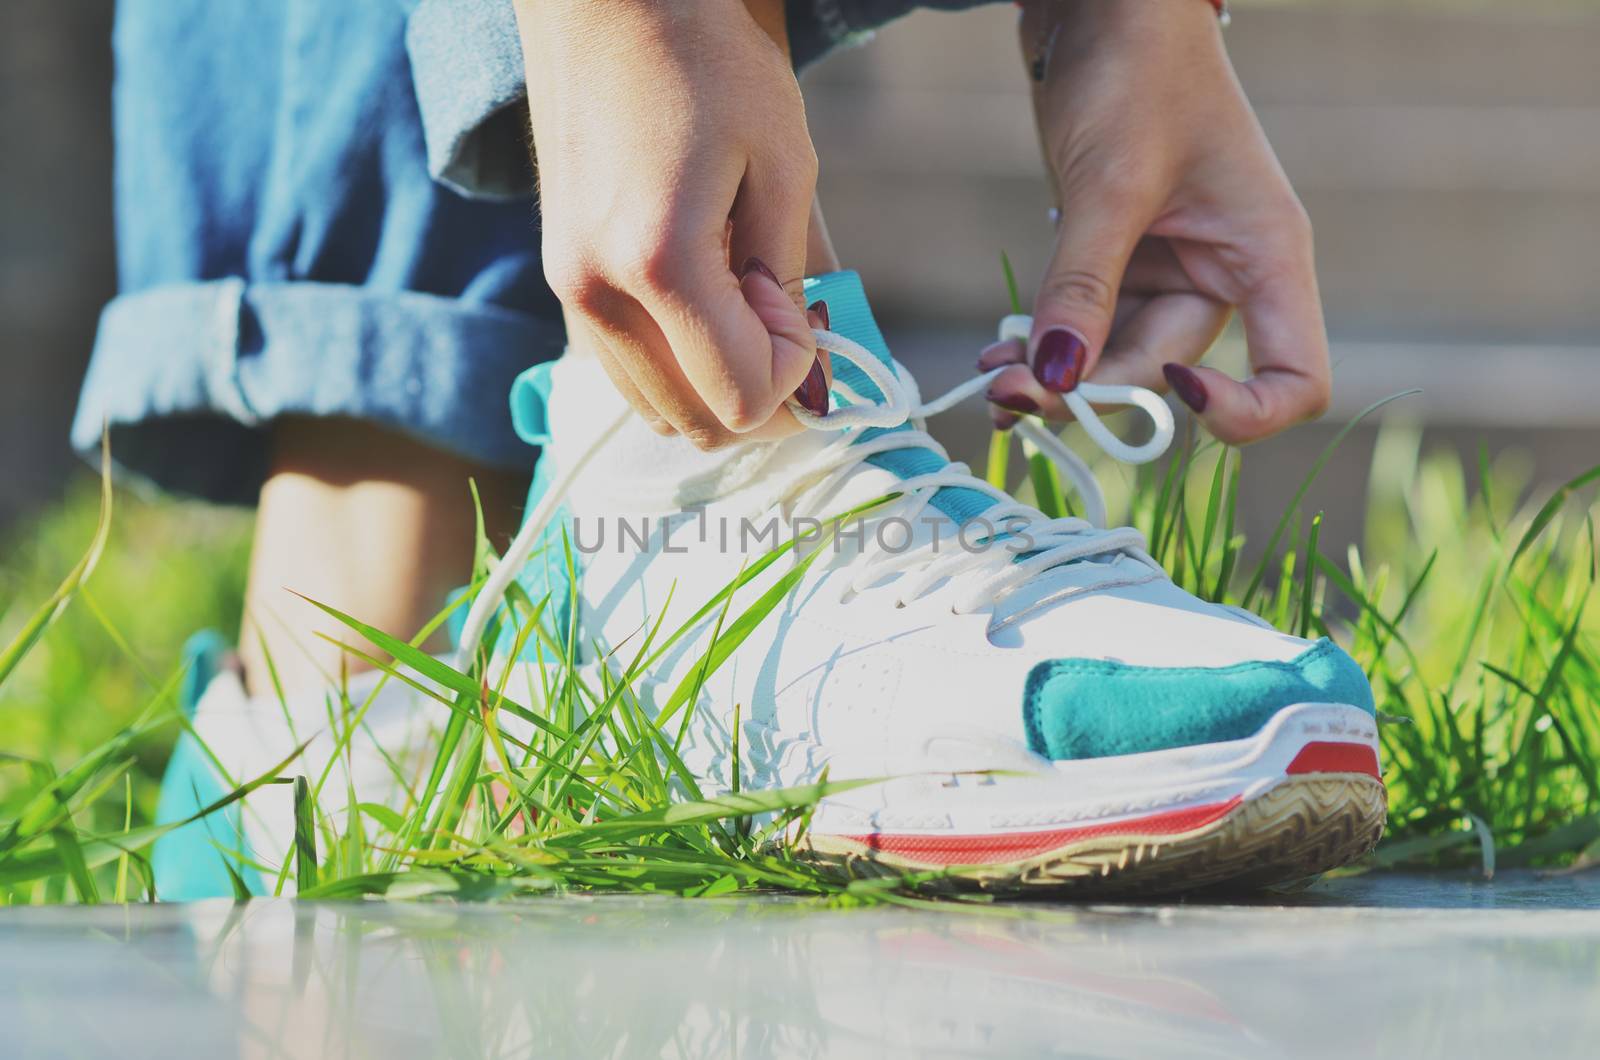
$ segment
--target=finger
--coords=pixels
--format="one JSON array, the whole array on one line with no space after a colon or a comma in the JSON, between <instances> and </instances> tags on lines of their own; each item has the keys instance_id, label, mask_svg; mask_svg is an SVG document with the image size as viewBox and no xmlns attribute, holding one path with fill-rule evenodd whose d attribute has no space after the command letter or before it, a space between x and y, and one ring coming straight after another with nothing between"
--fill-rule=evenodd
<instances>
[{"instance_id":1,"label":"finger","mask_svg":"<svg viewBox=\"0 0 1600 1060\"><path fill-rule=\"evenodd\" d=\"M808 346L811 364L804 378L765 423L742 436L751 440L767 441L780 439L803 429L786 406L790 396L816 415L824 415L828 411L830 380L816 346L812 329L827 317L826 304L820 302L804 310L797 309L784 289L757 258L757 266L748 269L740 284L745 298L766 329L775 357L804 356Z\"/></svg>"},{"instance_id":2,"label":"finger","mask_svg":"<svg viewBox=\"0 0 1600 1060\"><path fill-rule=\"evenodd\" d=\"M639 302L618 290L601 305L594 304L585 321L591 331L601 337L601 347L612 355L613 368L607 370L615 382L620 376L626 379L643 400L674 432L685 436L700 449L711 450L730 444L736 438L702 400L679 366L661 328Z\"/></svg>"},{"instance_id":3,"label":"finger","mask_svg":"<svg viewBox=\"0 0 1600 1060\"><path fill-rule=\"evenodd\" d=\"M816 157L808 138L801 142L775 152L773 157L753 157L740 184L732 213L728 252L730 261L738 266L738 288L751 313L730 313L705 321L711 325L710 341L721 345L723 356L735 356L746 363L735 366L731 381L740 393L724 398L731 406L724 422L735 431L748 432L772 419L791 420L782 406L799 388L816 398L813 374L819 358L804 306L801 278L812 255L823 268L837 265L815 195ZM674 347L687 374L695 381L718 376L706 362L706 349ZM702 392L714 409L720 409L716 396ZM755 354L763 349L770 355L764 361Z\"/></svg>"},{"instance_id":4,"label":"finger","mask_svg":"<svg viewBox=\"0 0 1600 1060\"><path fill-rule=\"evenodd\" d=\"M1129 258L1151 219L1141 207L1126 204L1128 197L1122 193L1106 195L1087 190L1072 196L1058 232L1056 248L1036 299L1030 348L1034 374L1046 388L1060 393L1072 390L1092 369L1111 332L1117 296Z\"/></svg>"},{"instance_id":5,"label":"finger","mask_svg":"<svg viewBox=\"0 0 1600 1060\"><path fill-rule=\"evenodd\" d=\"M599 355L598 359L608 378L634 410L653 432L664 437L676 436L679 432L645 397L633 383L620 359L607 349Z\"/></svg>"},{"instance_id":6,"label":"finger","mask_svg":"<svg viewBox=\"0 0 1600 1060\"><path fill-rule=\"evenodd\" d=\"M780 439L803 429L786 409L780 409L764 426L741 435L728 430L700 399L667 347L665 335L640 305L620 293L607 312L580 326L598 338L596 349L606 373L659 434L685 434L698 448L713 450L738 441L768 441ZM765 323L770 319L774 328L787 329L773 341L796 342L801 338L814 343L808 322L797 331L791 319L795 310L787 298L769 279L746 280L753 294L751 307ZM808 374L813 402L826 411L827 393L832 381L813 357L813 372ZM819 319L825 319L826 306L819 302Z\"/></svg>"},{"instance_id":7,"label":"finger","mask_svg":"<svg viewBox=\"0 0 1600 1060\"><path fill-rule=\"evenodd\" d=\"M1041 384L1026 364L1010 364L990 384L986 392L986 398L991 404L991 417L999 427L1003 420L1014 424L1015 416L1000 416L999 411L1015 414L1038 414L1050 420L1063 421L1071 417L1060 395Z\"/></svg>"},{"instance_id":8,"label":"finger","mask_svg":"<svg viewBox=\"0 0 1600 1060\"><path fill-rule=\"evenodd\" d=\"M807 307L806 314L809 326L816 330L831 330L831 319L829 307L825 301L819 300ZM831 360L828 352L818 347L816 358L821 367L824 382L831 392L832 383Z\"/></svg>"},{"instance_id":9,"label":"finger","mask_svg":"<svg viewBox=\"0 0 1600 1060\"><path fill-rule=\"evenodd\" d=\"M1005 365L1026 363L1026 346L1021 339L1011 339L997 342L986 347L980 352L977 362L978 372L986 372Z\"/></svg>"},{"instance_id":10,"label":"finger","mask_svg":"<svg viewBox=\"0 0 1600 1060\"><path fill-rule=\"evenodd\" d=\"M806 364L808 370L817 360L816 339L806 310L796 306L784 288L770 270L756 258L751 258L740 284L744 298L762 326L776 360L799 361Z\"/></svg>"},{"instance_id":11,"label":"finger","mask_svg":"<svg viewBox=\"0 0 1600 1060\"><path fill-rule=\"evenodd\" d=\"M825 354L820 349L815 356L813 365L806 378L792 396L793 400L816 416L826 415L830 408L831 375ZM825 302L819 301L806 308L805 314L808 326L817 329L826 329L829 321L828 310ZM782 415L793 419L786 405L781 410Z\"/></svg>"},{"instance_id":12,"label":"finger","mask_svg":"<svg viewBox=\"0 0 1600 1060\"><path fill-rule=\"evenodd\" d=\"M771 151L772 157L752 157L744 173L733 204L729 262L736 268L753 257L764 263L789 295L797 311L804 312L801 283L808 264L808 252L816 250L819 268L833 265L834 255L815 194L817 163L809 139Z\"/></svg>"},{"instance_id":13,"label":"finger","mask_svg":"<svg viewBox=\"0 0 1600 1060\"><path fill-rule=\"evenodd\" d=\"M1327 407L1331 381L1326 334L1308 247L1304 260L1284 268L1267 270L1267 279L1248 294L1240 307L1253 375L1242 383L1210 368L1167 367L1166 373L1173 388L1216 437L1230 444L1243 444L1267 437L1297 423L1319 416Z\"/></svg>"},{"instance_id":14,"label":"finger","mask_svg":"<svg viewBox=\"0 0 1600 1060\"><path fill-rule=\"evenodd\" d=\"M759 272L752 272L756 280L747 277L744 283L749 286L752 308L773 329L785 329L782 334L774 336L774 342L796 342L800 336L792 329L787 296ZM826 355L819 350L814 354L812 368L792 396L816 415L825 415L829 409L832 378ZM778 441L804 429L785 405L780 407L766 423L748 432L732 436L732 440L757 442ZM806 338L815 343L810 328L827 328L829 323L828 309L825 302L817 301L804 311Z\"/></svg>"},{"instance_id":15,"label":"finger","mask_svg":"<svg viewBox=\"0 0 1600 1060\"><path fill-rule=\"evenodd\" d=\"M1138 315L1155 295L1146 293L1132 293L1125 287L1118 295L1110 333L1101 356L1116 346L1119 335L1129 322Z\"/></svg>"},{"instance_id":16,"label":"finger","mask_svg":"<svg viewBox=\"0 0 1600 1060\"><path fill-rule=\"evenodd\" d=\"M979 371L990 371L1001 366L1016 366L997 377L985 393L991 403L991 418L1001 430L1015 423L1017 413L1036 414L1053 421L1067 421L1071 415L1060 395L1040 382L1032 370L1027 367L1025 350L1020 340L1007 340L990 345L980 354L978 365ZM1119 298L1109 345L1115 349L1127 317L1135 317L1150 301L1149 296L1124 293ZM1159 363L1155 374L1161 375Z\"/></svg>"},{"instance_id":17,"label":"finger","mask_svg":"<svg viewBox=\"0 0 1600 1060\"><path fill-rule=\"evenodd\" d=\"M715 425L706 431L747 434L768 422L805 378L816 359L815 342L802 312L758 258L746 265L744 278L737 278L729 270L719 248L716 253L682 254L640 299L664 335L674 363L699 400L714 415ZM748 298L753 291L760 302L760 311Z\"/></svg>"},{"instance_id":18,"label":"finger","mask_svg":"<svg viewBox=\"0 0 1600 1060\"><path fill-rule=\"evenodd\" d=\"M605 340L576 313L566 311L564 315L569 349L581 356L591 356L598 361L615 388L646 424L658 434L665 436L676 435L676 431L646 398L633 382L615 352Z\"/></svg>"},{"instance_id":19,"label":"finger","mask_svg":"<svg viewBox=\"0 0 1600 1060\"><path fill-rule=\"evenodd\" d=\"M829 234L819 199L813 196L808 227L805 271L808 277L841 270L842 266ZM801 389L812 388L808 395L807 407L819 414L826 414L831 403L832 372L830 354L819 348L815 354L822 378L821 393L816 395L813 380L816 369L809 373ZM806 314L809 327L820 330L831 330L831 318L826 301L818 300L807 307ZM800 398L802 393L797 389L795 397Z\"/></svg>"},{"instance_id":20,"label":"finger","mask_svg":"<svg viewBox=\"0 0 1600 1060\"><path fill-rule=\"evenodd\" d=\"M1124 273L1120 301L1130 292L1157 293L1194 290L1195 284L1183 266L1169 239L1161 237L1145 237L1138 242Z\"/></svg>"},{"instance_id":21,"label":"finger","mask_svg":"<svg viewBox=\"0 0 1600 1060\"><path fill-rule=\"evenodd\" d=\"M1164 390L1168 385L1164 370L1168 362L1191 363L1199 359L1214 342L1229 318L1229 307L1205 296L1194 294L1166 294L1147 299L1124 299L1140 308L1112 334L1106 350L1089 380L1096 383L1132 385ZM987 395L993 405L1008 412L1036 414L1053 421L1065 421L1071 416L1060 396L1039 383L1032 373L1020 368L1003 373L991 384ZM999 366L998 354L990 367Z\"/></svg>"},{"instance_id":22,"label":"finger","mask_svg":"<svg viewBox=\"0 0 1600 1060\"><path fill-rule=\"evenodd\" d=\"M1198 361L1214 343L1226 325L1231 309L1221 302L1196 293L1168 293L1149 298L1135 314L1113 332L1106 349L1090 378L1092 382L1113 385L1132 385L1164 391L1167 387L1163 369L1167 363L1192 364Z\"/></svg>"},{"instance_id":23,"label":"finger","mask_svg":"<svg viewBox=\"0 0 1600 1060\"><path fill-rule=\"evenodd\" d=\"M1052 419L1064 419L1068 414L1059 396L1041 385L1027 365L1025 344L1019 339L998 341L985 348L979 355L977 367L981 373L1003 367L1007 369L993 380L986 392L991 420L997 430L1007 430L1014 426L1020 414L1037 413Z\"/></svg>"}]
</instances>

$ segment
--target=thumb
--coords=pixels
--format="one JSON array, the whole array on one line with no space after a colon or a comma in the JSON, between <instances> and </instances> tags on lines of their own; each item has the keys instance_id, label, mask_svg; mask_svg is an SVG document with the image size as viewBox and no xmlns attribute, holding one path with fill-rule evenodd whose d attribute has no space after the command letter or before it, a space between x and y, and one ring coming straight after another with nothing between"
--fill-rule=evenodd
<instances>
[{"instance_id":1,"label":"thumb","mask_svg":"<svg viewBox=\"0 0 1600 1060\"><path fill-rule=\"evenodd\" d=\"M1063 216L1054 254L1036 298L1029 350L1035 376L1044 387L1060 394L1070 391L1091 372L1110 334L1117 295L1129 260L1149 219L1100 206L1095 195L1074 196L1080 205Z\"/></svg>"},{"instance_id":2,"label":"thumb","mask_svg":"<svg viewBox=\"0 0 1600 1060\"><path fill-rule=\"evenodd\" d=\"M775 397L781 402L806 380L816 361L816 347L801 295L800 278L803 274L815 181L814 171L797 165L787 170L773 165L761 166L752 161L743 179L733 213L730 237L730 260L737 265L745 298L769 334Z\"/></svg>"},{"instance_id":3,"label":"thumb","mask_svg":"<svg viewBox=\"0 0 1600 1060\"><path fill-rule=\"evenodd\" d=\"M817 350L811 312L800 308L793 302L773 272L759 258L751 257L743 266L740 286L745 299L766 330L770 339L775 379L782 380L789 365L803 365L804 369L789 390L802 405L819 416L828 412L828 382ZM744 435L751 441L777 441L801 428L787 407L780 405L770 420Z\"/></svg>"},{"instance_id":4,"label":"thumb","mask_svg":"<svg viewBox=\"0 0 1600 1060\"><path fill-rule=\"evenodd\" d=\"M758 258L750 257L742 268L741 290L747 302L770 336L775 378L782 380L797 374L788 366L801 366L797 379L805 377L817 359L816 340L806 310L796 305L773 271Z\"/></svg>"}]
</instances>

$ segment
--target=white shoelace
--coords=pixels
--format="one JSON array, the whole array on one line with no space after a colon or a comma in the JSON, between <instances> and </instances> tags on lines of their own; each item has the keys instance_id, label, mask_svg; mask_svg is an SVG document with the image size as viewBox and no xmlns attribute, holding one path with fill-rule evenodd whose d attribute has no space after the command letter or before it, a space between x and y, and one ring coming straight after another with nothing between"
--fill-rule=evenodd
<instances>
[{"instance_id":1,"label":"white shoelace","mask_svg":"<svg viewBox=\"0 0 1600 1060\"><path fill-rule=\"evenodd\" d=\"M899 574L897 603L903 605L943 582L962 585L950 607L958 614L993 604L1045 571L1094 557L1126 555L1135 562L1137 570L1097 578L1092 587L1134 584L1166 576L1147 550L1143 535L1131 527L1107 528L1104 496L1090 468L1049 429L1023 418L1014 429L1025 445L1049 457L1072 482L1087 517L1050 518L973 475L964 463L948 462L938 471L901 480L894 488L901 496L894 513L913 526L941 488L967 489L987 495L995 502L976 516L1009 540L1028 542L1025 556L1008 547L938 549L937 541L893 552L875 541L865 543L858 571L843 587L842 595L863 590L891 573ZM1005 368L985 373L924 404L912 375L898 362L884 363L864 347L840 334L817 329L817 346L859 368L883 395L881 400L862 395L836 377L834 384L851 402L819 417L791 401L789 408L803 427L841 434L797 468L772 483L755 507L761 510L823 496L871 456L895 450L926 449L947 460L945 449L924 430L924 420L984 391ZM1081 383L1062 398L1091 439L1108 454L1131 465L1152 461L1166 451L1174 435L1174 420L1165 400L1150 390L1134 386ZM575 480L633 412L625 408L552 482L478 592L463 628L457 664L465 672L510 584L527 561ZM1145 411L1153 426L1151 439L1135 447L1115 437L1091 406L1126 405ZM1031 331L1031 317L1013 314L1001 320L1000 339L1026 339ZM858 431L871 427L892 428L911 426L862 440Z\"/></svg>"}]
</instances>

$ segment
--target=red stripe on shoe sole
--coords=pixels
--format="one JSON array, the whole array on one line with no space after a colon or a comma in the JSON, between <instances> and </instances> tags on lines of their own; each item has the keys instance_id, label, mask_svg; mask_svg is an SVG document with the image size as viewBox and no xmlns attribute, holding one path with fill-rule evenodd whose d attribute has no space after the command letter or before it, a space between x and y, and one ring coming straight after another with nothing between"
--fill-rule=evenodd
<instances>
[{"instance_id":1,"label":"red stripe on shoe sole","mask_svg":"<svg viewBox=\"0 0 1600 1060\"><path fill-rule=\"evenodd\" d=\"M1306 744L1286 768L1287 775L1328 772L1335 773L1360 773L1381 779L1376 751L1369 745L1338 741L1314 741Z\"/></svg>"},{"instance_id":2,"label":"red stripe on shoe sole","mask_svg":"<svg viewBox=\"0 0 1600 1060\"><path fill-rule=\"evenodd\" d=\"M929 835L884 833L840 836L876 851L914 859L922 863L942 866L1002 863L1026 859L1083 839L1122 835L1166 836L1186 832L1220 820L1242 803L1242 797L1237 796L1227 801L1167 811L1126 820L1057 830L976 835Z\"/></svg>"}]
</instances>

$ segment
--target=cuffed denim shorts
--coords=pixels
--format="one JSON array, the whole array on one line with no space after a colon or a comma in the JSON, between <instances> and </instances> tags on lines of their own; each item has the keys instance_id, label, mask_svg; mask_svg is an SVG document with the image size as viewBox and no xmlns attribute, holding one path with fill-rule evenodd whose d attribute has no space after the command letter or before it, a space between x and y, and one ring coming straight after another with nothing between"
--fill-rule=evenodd
<instances>
[{"instance_id":1,"label":"cuffed denim shorts","mask_svg":"<svg viewBox=\"0 0 1600 1060\"><path fill-rule=\"evenodd\" d=\"M471 200L430 178L405 40L406 4L382 0L122 0L114 34L115 191L120 295L105 309L73 429L74 447L94 454L105 425L118 468L168 489L226 502L254 503L268 466L268 422L285 415L352 417L380 424L482 464L530 468L533 454L513 433L505 396L519 371L558 354L564 343L559 307L543 279L534 199Z\"/></svg>"},{"instance_id":2,"label":"cuffed denim shorts","mask_svg":"<svg viewBox=\"0 0 1600 1060\"><path fill-rule=\"evenodd\" d=\"M115 188L120 295L105 309L72 433L73 445L91 459L106 428L118 469L172 490L227 502L253 503L268 469L270 421L283 416L351 417L386 426L481 464L525 469L533 456L514 433L506 402L511 383L525 367L557 355L565 342L558 305L542 278L537 217L519 107L525 91L511 0L119 0L114 41ZM789 33L796 62L803 65L917 6L960 8L980 0L788 0Z\"/></svg>"}]
</instances>

